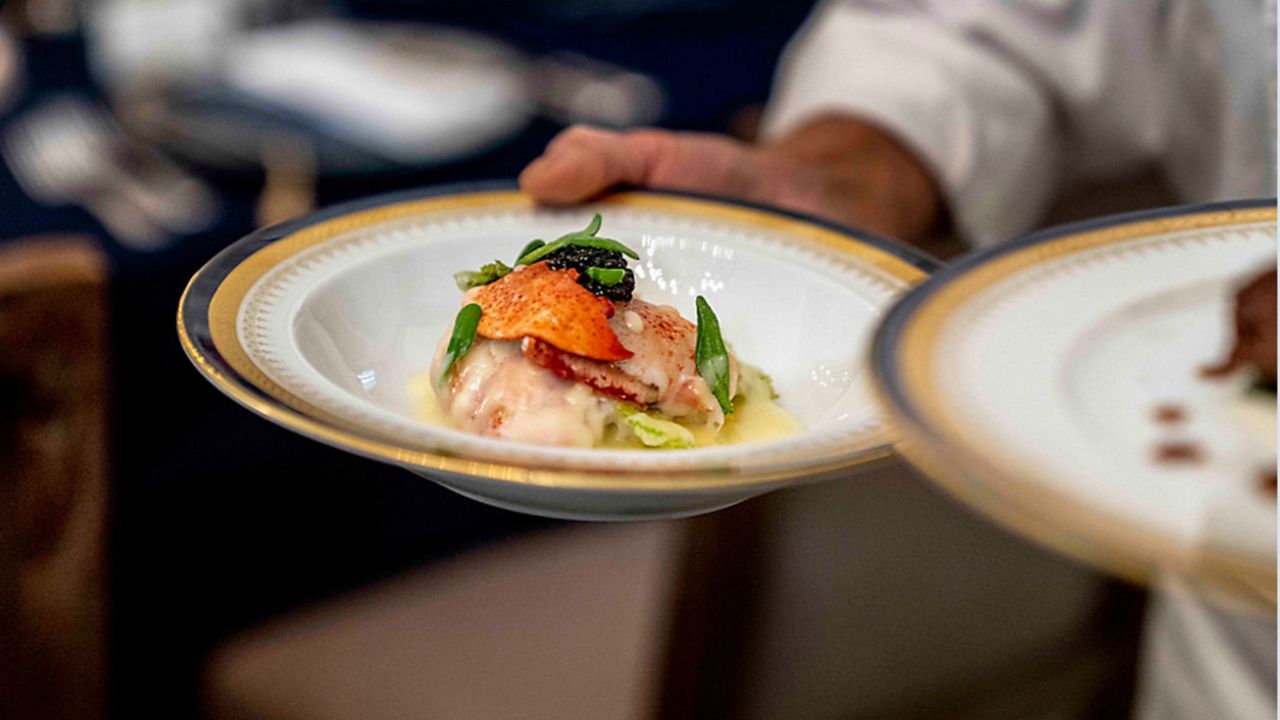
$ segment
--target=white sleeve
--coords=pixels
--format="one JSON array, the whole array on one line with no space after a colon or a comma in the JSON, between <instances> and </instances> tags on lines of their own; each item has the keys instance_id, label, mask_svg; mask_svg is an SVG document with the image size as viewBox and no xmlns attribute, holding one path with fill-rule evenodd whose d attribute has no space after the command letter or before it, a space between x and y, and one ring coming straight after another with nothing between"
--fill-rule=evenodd
<instances>
[{"instance_id":1,"label":"white sleeve","mask_svg":"<svg viewBox=\"0 0 1280 720\"><path fill-rule=\"evenodd\" d=\"M1160 67L1169 50L1161 48L1161 2L1149 0L828 0L807 23L784 56L765 120L765 134L777 136L822 113L839 112L863 117L884 127L918 155L939 182L959 234L978 245L1008 240L1032 227L1042 215L1064 173L1103 174L1153 157L1169 142L1162 116L1167 108L1168 72Z\"/></svg>"}]
</instances>

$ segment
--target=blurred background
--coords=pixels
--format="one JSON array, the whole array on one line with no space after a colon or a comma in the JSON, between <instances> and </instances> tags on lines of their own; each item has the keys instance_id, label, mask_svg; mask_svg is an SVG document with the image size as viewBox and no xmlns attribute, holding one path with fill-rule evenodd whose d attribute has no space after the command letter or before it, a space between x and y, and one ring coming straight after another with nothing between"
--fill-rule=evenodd
<instances>
[{"instance_id":1,"label":"blurred background","mask_svg":"<svg viewBox=\"0 0 1280 720\"><path fill-rule=\"evenodd\" d=\"M779 492L706 518L622 526L587 526L541 520L473 503L407 473L354 458L280 430L224 399L189 367L174 334L175 305L187 279L218 250L254 229L344 200L423 185L512 178L568 123L702 130L752 138L779 53L810 11L810 1L717 0L9 0L0 7L0 587L0 718L402 718L515 717L1056 718L1128 716L1144 593L1017 540L961 509L896 461L843 481Z\"/></svg>"}]
</instances>

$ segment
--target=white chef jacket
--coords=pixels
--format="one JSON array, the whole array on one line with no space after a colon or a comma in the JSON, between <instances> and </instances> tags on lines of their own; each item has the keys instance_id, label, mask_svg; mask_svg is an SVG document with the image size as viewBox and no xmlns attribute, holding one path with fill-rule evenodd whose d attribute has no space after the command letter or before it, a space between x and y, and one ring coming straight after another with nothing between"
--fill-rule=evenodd
<instances>
[{"instance_id":1,"label":"white chef jacket","mask_svg":"<svg viewBox=\"0 0 1280 720\"><path fill-rule=\"evenodd\" d=\"M1172 187L1186 202L1267 196L1275 193L1275 0L828 0L815 12L784 55L765 120L765 134L776 136L824 112L837 111L865 117L887 128L916 153L937 178L960 235L980 246L1010 239L1035 226L1058 187L1067 182L1123 173L1153 163L1162 167Z\"/></svg>"},{"instance_id":2,"label":"white chef jacket","mask_svg":"<svg viewBox=\"0 0 1280 720\"><path fill-rule=\"evenodd\" d=\"M866 117L891 131L929 167L940 185L959 234L979 246L1009 240L1035 226L1061 184L1130 172L1152 163L1161 167L1174 190L1188 202L1275 195L1276 180L1276 0L827 0L813 15L785 53L764 122L765 136L778 136L821 114L836 112ZM1175 577L1158 581L1145 633L1136 714L1140 720L1180 720L1184 718L1274 718L1276 714L1276 626L1274 618L1259 618L1208 603L1182 587Z\"/></svg>"},{"instance_id":3,"label":"white chef jacket","mask_svg":"<svg viewBox=\"0 0 1280 720\"><path fill-rule=\"evenodd\" d=\"M1140 660L1135 720L1273 720L1276 716L1276 620L1253 610L1210 604L1172 575L1157 582L1148 611Z\"/></svg>"}]
</instances>

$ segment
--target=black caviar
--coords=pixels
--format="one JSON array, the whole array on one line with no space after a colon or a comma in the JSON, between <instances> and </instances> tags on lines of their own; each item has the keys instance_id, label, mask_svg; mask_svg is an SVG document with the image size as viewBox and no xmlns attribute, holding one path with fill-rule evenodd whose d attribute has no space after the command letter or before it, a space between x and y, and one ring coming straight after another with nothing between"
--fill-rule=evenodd
<instances>
[{"instance_id":1,"label":"black caviar","mask_svg":"<svg viewBox=\"0 0 1280 720\"><path fill-rule=\"evenodd\" d=\"M576 245L568 245L547 255L545 259L551 269L562 270L572 268L577 270L579 274L578 282L592 293L616 301L629 301L632 297L635 284L634 274L627 266L627 258L619 251ZM623 277L617 284L605 286L589 277L586 270L591 267L606 269L625 269Z\"/></svg>"}]
</instances>

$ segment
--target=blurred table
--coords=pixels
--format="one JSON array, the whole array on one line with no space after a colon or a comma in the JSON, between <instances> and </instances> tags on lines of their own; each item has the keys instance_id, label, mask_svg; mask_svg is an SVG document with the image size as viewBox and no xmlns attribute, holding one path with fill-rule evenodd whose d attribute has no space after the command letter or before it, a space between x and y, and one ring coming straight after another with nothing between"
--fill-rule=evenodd
<instances>
[{"instance_id":1,"label":"blurred table","mask_svg":"<svg viewBox=\"0 0 1280 720\"><path fill-rule=\"evenodd\" d=\"M46 206L27 197L6 167L0 174L0 243L38 233L75 233L96 239L109 269L110 356L100 360L110 373L110 637L110 701L117 716L134 716L143 708L195 708L199 667L212 645L226 634L289 608L478 545L548 523L476 504L401 471L357 459L279 429L227 401L192 370L177 343L174 322L177 300L189 276L218 250L253 229L264 177L244 174L205 178L216 190L220 209L215 224L155 252L135 251L113 242L90 214L76 206ZM541 122L496 153L461 164L380 177L321 179L316 189L319 204L409 186L513 176L558 129ZM28 92L0 118L0 131L46 98L63 93L94 101L101 100L83 66L83 45L74 38L28 38L26 44Z\"/></svg>"}]
</instances>

